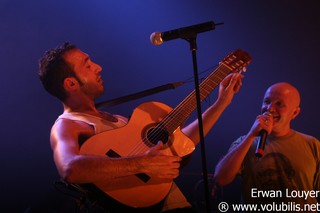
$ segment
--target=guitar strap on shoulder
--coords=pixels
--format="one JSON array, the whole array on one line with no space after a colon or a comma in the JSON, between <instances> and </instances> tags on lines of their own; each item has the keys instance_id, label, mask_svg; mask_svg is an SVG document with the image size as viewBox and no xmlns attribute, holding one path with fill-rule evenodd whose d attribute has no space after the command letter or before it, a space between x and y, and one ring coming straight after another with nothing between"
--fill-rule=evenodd
<instances>
[{"instance_id":1,"label":"guitar strap on shoulder","mask_svg":"<svg viewBox=\"0 0 320 213\"><path fill-rule=\"evenodd\" d=\"M98 103L95 104L96 107L102 109L100 108L105 108L113 106L130 101L140 98L146 97L146 96L150 95L163 91L171 89L174 89L184 84L184 82L180 81L182 82L177 82L165 84L166 85L159 86L149 89L143 91L128 95L124 96L114 99L105 101Z\"/></svg>"}]
</instances>

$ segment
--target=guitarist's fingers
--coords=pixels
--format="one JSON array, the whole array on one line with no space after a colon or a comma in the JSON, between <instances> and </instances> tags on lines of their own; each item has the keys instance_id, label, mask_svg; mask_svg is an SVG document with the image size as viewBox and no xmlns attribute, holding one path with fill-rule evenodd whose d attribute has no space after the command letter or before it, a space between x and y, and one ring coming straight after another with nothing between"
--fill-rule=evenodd
<instances>
[{"instance_id":1,"label":"guitarist's fingers","mask_svg":"<svg viewBox=\"0 0 320 213\"><path fill-rule=\"evenodd\" d=\"M158 141L158 143L148 151L147 150L147 154L154 154L161 150L163 148L163 144L162 141Z\"/></svg>"},{"instance_id":2,"label":"guitarist's fingers","mask_svg":"<svg viewBox=\"0 0 320 213\"><path fill-rule=\"evenodd\" d=\"M179 175L179 169L175 169L177 170L172 170L169 172L165 174L159 175L159 178L169 179L173 179L178 177Z\"/></svg>"},{"instance_id":3,"label":"guitarist's fingers","mask_svg":"<svg viewBox=\"0 0 320 213\"><path fill-rule=\"evenodd\" d=\"M238 74L237 77L236 81L235 79L236 82L234 86L233 87L235 93L237 93L240 89L242 85L242 79L244 76L240 74Z\"/></svg>"},{"instance_id":4,"label":"guitarist's fingers","mask_svg":"<svg viewBox=\"0 0 320 213\"><path fill-rule=\"evenodd\" d=\"M179 173L180 163L174 160L172 162L165 165L161 168L160 166L157 170L158 173L159 171L159 177L164 178L171 178L171 179L175 178L179 176Z\"/></svg>"},{"instance_id":5,"label":"guitarist's fingers","mask_svg":"<svg viewBox=\"0 0 320 213\"><path fill-rule=\"evenodd\" d=\"M235 73L234 75L233 73L229 83L228 88L232 88L236 93L239 90L242 84L242 79L244 76L238 73Z\"/></svg>"},{"instance_id":6,"label":"guitarist's fingers","mask_svg":"<svg viewBox=\"0 0 320 213\"><path fill-rule=\"evenodd\" d=\"M158 141L155 147L152 148L156 150L161 150L163 148L163 144L162 141Z\"/></svg>"},{"instance_id":7,"label":"guitarist's fingers","mask_svg":"<svg viewBox=\"0 0 320 213\"><path fill-rule=\"evenodd\" d=\"M226 77L223 80L220 85L219 92L218 100L222 103L227 104L227 105L230 104L233 98L234 94L238 92L240 89L241 88L243 75L238 73L234 73L230 74Z\"/></svg>"},{"instance_id":8,"label":"guitarist's fingers","mask_svg":"<svg viewBox=\"0 0 320 213\"><path fill-rule=\"evenodd\" d=\"M151 175L154 175L160 178L170 178L172 179L178 176L179 174L180 162L181 158L177 156L173 156L161 155L154 154L156 155L149 155L149 157L145 166L144 165L145 170L144 172Z\"/></svg>"},{"instance_id":9,"label":"guitarist's fingers","mask_svg":"<svg viewBox=\"0 0 320 213\"><path fill-rule=\"evenodd\" d=\"M220 84L220 87L223 87L225 90L226 86L227 88L230 83L231 79L233 76L233 74L228 74L230 75L226 76Z\"/></svg>"}]
</instances>

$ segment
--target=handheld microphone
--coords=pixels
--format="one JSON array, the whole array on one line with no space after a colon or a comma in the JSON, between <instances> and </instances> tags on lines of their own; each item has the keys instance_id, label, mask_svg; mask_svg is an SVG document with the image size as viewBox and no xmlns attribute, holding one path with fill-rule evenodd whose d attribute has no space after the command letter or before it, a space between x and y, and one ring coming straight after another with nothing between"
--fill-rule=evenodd
<instances>
[{"instance_id":1,"label":"handheld microphone","mask_svg":"<svg viewBox=\"0 0 320 213\"><path fill-rule=\"evenodd\" d=\"M264 154L264 150L266 139L268 134L266 130L263 129L260 131L259 138L256 149L255 156L259 158L263 156ZM263 115L266 115L271 117L272 119L272 114L268 112L264 112L266 113L263 113Z\"/></svg>"},{"instance_id":2,"label":"handheld microphone","mask_svg":"<svg viewBox=\"0 0 320 213\"><path fill-rule=\"evenodd\" d=\"M223 23L214 24L214 22L212 21L211 21L199 24L181 28L173 30L162 32L153 32L150 36L150 40L152 44L156 45L160 45L165 41L167 41L179 38L187 39L190 38L195 37L197 33L200 33L208 31L215 29L215 26L223 24Z\"/></svg>"}]
</instances>

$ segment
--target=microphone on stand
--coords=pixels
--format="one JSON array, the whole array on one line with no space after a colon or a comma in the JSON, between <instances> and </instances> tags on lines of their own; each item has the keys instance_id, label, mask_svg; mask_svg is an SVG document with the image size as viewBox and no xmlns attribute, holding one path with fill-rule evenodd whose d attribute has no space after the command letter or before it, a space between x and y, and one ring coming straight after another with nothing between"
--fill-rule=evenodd
<instances>
[{"instance_id":1,"label":"microphone on stand","mask_svg":"<svg viewBox=\"0 0 320 213\"><path fill-rule=\"evenodd\" d=\"M259 158L263 156L264 154L264 149L266 141L267 135L268 137L268 132L265 130L263 129L260 131L259 138L256 149L255 156ZM265 115L266 115L272 118L273 117L271 113L270 112L266 112L262 114Z\"/></svg>"},{"instance_id":2,"label":"microphone on stand","mask_svg":"<svg viewBox=\"0 0 320 213\"><path fill-rule=\"evenodd\" d=\"M181 28L173 30L162 32L153 32L150 36L150 40L152 44L157 45L161 45L163 42L179 38L187 39L191 37L193 37L198 33L200 33L208 31L215 29L215 26L223 24L224 23L220 23L216 24L212 21L211 21L199 24Z\"/></svg>"}]
</instances>

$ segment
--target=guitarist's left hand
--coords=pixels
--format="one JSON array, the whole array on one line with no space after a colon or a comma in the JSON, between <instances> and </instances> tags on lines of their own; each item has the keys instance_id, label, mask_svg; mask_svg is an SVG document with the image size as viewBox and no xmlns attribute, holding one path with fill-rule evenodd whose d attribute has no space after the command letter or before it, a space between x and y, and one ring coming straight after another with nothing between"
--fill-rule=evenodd
<instances>
[{"instance_id":1,"label":"guitarist's left hand","mask_svg":"<svg viewBox=\"0 0 320 213\"><path fill-rule=\"evenodd\" d=\"M240 89L242 85L242 78L245 77L241 74L237 73L231 73L233 74L229 74L220 84L219 89L219 95L217 101L226 106L228 106L231 102L233 98L234 94L236 94Z\"/></svg>"},{"instance_id":2,"label":"guitarist's left hand","mask_svg":"<svg viewBox=\"0 0 320 213\"><path fill-rule=\"evenodd\" d=\"M203 131L205 137L207 134L218 119L227 106L231 103L233 97L240 89L242 85L242 79L244 76L238 73L233 73L226 76L220 84L219 89L219 93L217 101L212 105L202 114L203 126ZM193 141L196 146L200 142L200 138L198 130L198 120L196 120L189 125L183 128L183 132Z\"/></svg>"}]
</instances>

